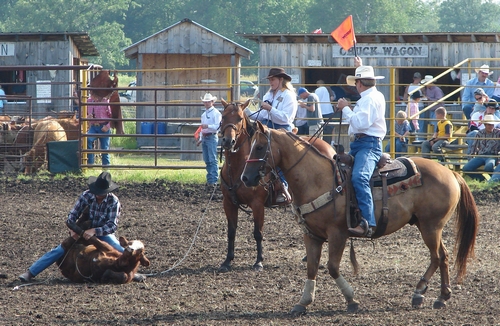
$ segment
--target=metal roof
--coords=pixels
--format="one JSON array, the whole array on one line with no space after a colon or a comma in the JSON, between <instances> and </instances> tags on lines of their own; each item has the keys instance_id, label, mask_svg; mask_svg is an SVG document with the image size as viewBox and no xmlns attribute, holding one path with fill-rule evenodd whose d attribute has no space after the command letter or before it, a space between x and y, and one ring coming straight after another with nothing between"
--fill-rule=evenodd
<instances>
[{"instance_id":1,"label":"metal roof","mask_svg":"<svg viewBox=\"0 0 500 326\"><path fill-rule=\"evenodd\" d=\"M66 41L71 38L80 52L82 56L99 56L99 53L87 32L11 32L5 33L0 33L0 41L7 42L25 42L48 41Z\"/></svg>"},{"instance_id":2,"label":"metal roof","mask_svg":"<svg viewBox=\"0 0 500 326\"><path fill-rule=\"evenodd\" d=\"M496 43L500 42L500 33L451 33L444 32L440 33L392 33L356 34L356 39L357 43L475 43L479 42L490 43ZM257 34L237 33L237 35L254 41L258 43L337 43L329 33L319 34L311 34L313 33L301 34Z\"/></svg>"},{"instance_id":3,"label":"metal roof","mask_svg":"<svg viewBox=\"0 0 500 326\"><path fill-rule=\"evenodd\" d=\"M215 35L234 45L235 45L235 49L238 54L248 59L253 52L253 51L225 37L220 34L209 29L202 25L191 20L191 19L186 18L172 25L149 36L129 46L122 50L125 52L125 56L129 58L133 58L137 56L138 49L138 45L143 42L145 42L150 39L160 34L167 32L174 27L181 24L186 23L190 23Z\"/></svg>"}]
</instances>

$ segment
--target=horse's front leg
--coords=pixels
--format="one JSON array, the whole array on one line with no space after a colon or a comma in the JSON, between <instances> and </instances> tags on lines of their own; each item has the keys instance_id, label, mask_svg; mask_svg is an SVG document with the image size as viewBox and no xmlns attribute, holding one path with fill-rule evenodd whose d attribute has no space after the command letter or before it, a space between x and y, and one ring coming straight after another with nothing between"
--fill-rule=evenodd
<instances>
[{"instance_id":1,"label":"horse's front leg","mask_svg":"<svg viewBox=\"0 0 500 326\"><path fill-rule=\"evenodd\" d=\"M256 242L257 252L256 262L253 266L253 271L263 271L263 266L262 262L263 260L263 252L262 243L263 237L262 233L264 221L264 207L262 203L255 210L252 206L253 213L254 225L254 238Z\"/></svg>"},{"instance_id":2,"label":"horse's front leg","mask_svg":"<svg viewBox=\"0 0 500 326\"><path fill-rule=\"evenodd\" d=\"M227 255L225 260L220 266L218 271L223 273L231 271L231 263L234 258L234 253L236 232L238 220L238 207L230 202L230 198L228 196L224 196L223 205L227 220L228 227L227 234L228 247L227 248Z\"/></svg>"},{"instance_id":3,"label":"horse's front leg","mask_svg":"<svg viewBox=\"0 0 500 326\"><path fill-rule=\"evenodd\" d=\"M347 312L356 312L359 308L359 302L354 299L354 291L352 287L343 277L340 273L340 264L343 253L345 248L345 244L347 239L344 235L339 232L329 237L329 255L328 268L330 276L334 279L337 285L344 297L347 303Z\"/></svg>"},{"instance_id":4,"label":"horse's front leg","mask_svg":"<svg viewBox=\"0 0 500 326\"><path fill-rule=\"evenodd\" d=\"M316 278L319 266L320 261L323 242L319 240L313 239L308 235L306 233L304 236L304 242L306 247L307 263L307 279L305 282L303 293L299 303L294 306L291 311L292 316L297 316L305 314L307 310L307 306L311 304L314 301L316 284Z\"/></svg>"}]
</instances>

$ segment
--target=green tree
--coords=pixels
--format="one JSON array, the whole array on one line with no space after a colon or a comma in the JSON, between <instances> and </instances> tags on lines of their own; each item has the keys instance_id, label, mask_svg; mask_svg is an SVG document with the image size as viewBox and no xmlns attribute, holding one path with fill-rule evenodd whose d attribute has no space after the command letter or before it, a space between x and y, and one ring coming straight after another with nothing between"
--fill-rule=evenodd
<instances>
[{"instance_id":1,"label":"green tree","mask_svg":"<svg viewBox=\"0 0 500 326\"><path fill-rule=\"evenodd\" d=\"M439 26L439 30L446 32L485 32L498 30L499 26L498 18L500 13L500 6L494 3L490 0L445 0L438 6Z\"/></svg>"}]
</instances>

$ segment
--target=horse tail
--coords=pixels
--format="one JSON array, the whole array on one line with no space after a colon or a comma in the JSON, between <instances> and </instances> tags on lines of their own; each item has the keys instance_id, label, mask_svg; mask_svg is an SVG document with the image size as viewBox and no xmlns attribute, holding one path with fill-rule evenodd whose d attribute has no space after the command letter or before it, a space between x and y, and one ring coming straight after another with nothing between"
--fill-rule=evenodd
<instances>
[{"instance_id":1,"label":"horse tail","mask_svg":"<svg viewBox=\"0 0 500 326\"><path fill-rule=\"evenodd\" d=\"M472 259L474 256L474 250L475 242L478 230L479 218L479 213L473 196L463 177L456 172L453 172L460 187L460 201L457 207L457 214L456 237L455 245L456 259L455 265L457 269L457 282L461 283L466 273L466 266L469 255Z\"/></svg>"},{"instance_id":2,"label":"horse tail","mask_svg":"<svg viewBox=\"0 0 500 326\"><path fill-rule=\"evenodd\" d=\"M352 238L351 237L350 252L350 261L353 268L353 272L354 276L358 275L359 269L359 265L357 261L356 254L354 248L354 242Z\"/></svg>"}]
</instances>

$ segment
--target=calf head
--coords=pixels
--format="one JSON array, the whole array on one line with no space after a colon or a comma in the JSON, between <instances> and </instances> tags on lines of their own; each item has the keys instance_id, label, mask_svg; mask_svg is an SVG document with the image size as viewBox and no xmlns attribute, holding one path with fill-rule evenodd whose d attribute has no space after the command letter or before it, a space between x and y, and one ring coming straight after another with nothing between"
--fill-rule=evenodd
<instances>
[{"instance_id":1,"label":"calf head","mask_svg":"<svg viewBox=\"0 0 500 326\"><path fill-rule=\"evenodd\" d=\"M144 245L141 241L137 240L129 241L124 237L120 237L119 240L121 246L125 248L125 249L122 255L118 260L118 266L124 270L136 271L139 265L146 267L150 265L150 261L148 259L145 255L145 250Z\"/></svg>"}]
</instances>

